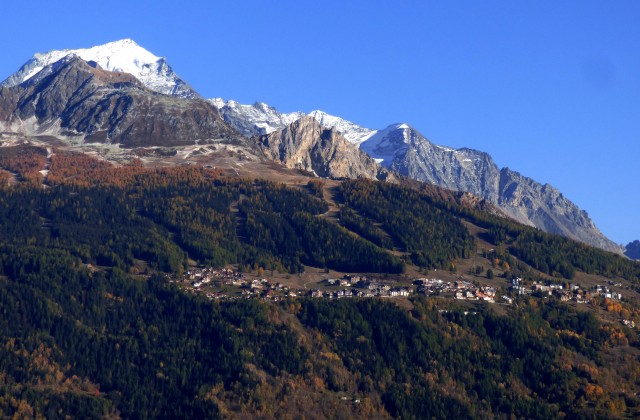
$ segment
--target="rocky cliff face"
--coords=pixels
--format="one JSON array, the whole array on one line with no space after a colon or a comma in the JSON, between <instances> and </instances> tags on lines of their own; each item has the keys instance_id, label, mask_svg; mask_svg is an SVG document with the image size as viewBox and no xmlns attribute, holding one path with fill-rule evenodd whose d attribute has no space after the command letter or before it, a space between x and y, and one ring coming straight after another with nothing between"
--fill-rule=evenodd
<instances>
[{"instance_id":1,"label":"rocky cliff face","mask_svg":"<svg viewBox=\"0 0 640 420\"><path fill-rule=\"evenodd\" d=\"M503 168L500 173L498 206L515 219L523 223L527 223L547 232L556 233L612 252L621 253L620 247L603 235L585 211L581 210L554 187L548 184L543 185L533 180L507 168Z\"/></svg>"},{"instance_id":2,"label":"rocky cliff face","mask_svg":"<svg viewBox=\"0 0 640 420\"><path fill-rule=\"evenodd\" d=\"M256 140L266 157L279 162L290 168L300 169L312 172L321 177L367 178L371 179L390 180L394 177L384 168L379 165L370 157L349 142L335 130L323 128L314 117L304 116L282 130L258 137Z\"/></svg>"},{"instance_id":3,"label":"rocky cliff face","mask_svg":"<svg viewBox=\"0 0 640 420\"><path fill-rule=\"evenodd\" d=\"M587 214L566 198L556 189L547 184L543 185L535 181L507 168L500 169L488 154L470 149L452 149L435 145L406 124L395 124L377 133L359 146L386 167L410 178L458 191L466 191L486 199L497 206L509 216L522 223L536 227L548 232L560 234L613 252L621 252L620 247L605 237L598 229Z\"/></svg>"},{"instance_id":4,"label":"rocky cliff face","mask_svg":"<svg viewBox=\"0 0 640 420\"><path fill-rule=\"evenodd\" d=\"M215 108L202 99L188 99L160 94L150 90L130 74L103 70L96 64L91 65L78 57L71 54L46 67L37 74L21 84L13 87L3 87L0 91L0 124L5 130L30 135L46 133L71 138L81 138L84 142L117 143L126 147L147 146L168 146L205 143L222 138L238 137L237 133L224 122Z\"/></svg>"}]
</instances>

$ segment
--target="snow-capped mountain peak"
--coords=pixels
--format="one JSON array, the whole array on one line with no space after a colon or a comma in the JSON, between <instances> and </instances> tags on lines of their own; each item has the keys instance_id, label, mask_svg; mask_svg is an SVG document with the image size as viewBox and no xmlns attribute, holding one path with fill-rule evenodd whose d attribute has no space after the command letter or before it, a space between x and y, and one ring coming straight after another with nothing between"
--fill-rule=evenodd
<instances>
[{"instance_id":1,"label":"snow-capped mountain peak","mask_svg":"<svg viewBox=\"0 0 640 420\"><path fill-rule=\"evenodd\" d=\"M331 115L319 110L314 110L307 115L314 117L322 126L329 128L334 128L344 136L347 140L356 145L359 145L375 134L378 130L374 130L360 126L344 119Z\"/></svg>"},{"instance_id":2,"label":"snow-capped mountain peak","mask_svg":"<svg viewBox=\"0 0 640 420\"><path fill-rule=\"evenodd\" d=\"M360 148L379 162L385 166L390 167L394 161L396 155L402 155L407 147L412 128L408 125L404 123L398 123L390 125L384 129L376 132L360 144Z\"/></svg>"},{"instance_id":3,"label":"snow-capped mountain peak","mask_svg":"<svg viewBox=\"0 0 640 420\"><path fill-rule=\"evenodd\" d=\"M88 62L95 62L102 68L109 71L130 73L147 87L152 90L160 93L184 97L194 97L198 95L190 86L175 74L164 58L159 57L146 50L131 39L123 39L102 45L84 49L75 49L55 50L44 53L37 53L15 73L0 84L7 87L18 85L30 79L46 67L65 57L73 54Z\"/></svg>"},{"instance_id":4,"label":"snow-capped mountain peak","mask_svg":"<svg viewBox=\"0 0 640 420\"><path fill-rule=\"evenodd\" d=\"M334 129L342 134L348 141L358 146L378 131L366 128L319 110L315 110L307 114L301 112L281 113L275 108L263 102L256 102L252 105L244 105L232 100L226 100L219 98L213 98L208 101L218 109L226 121L246 136L261 135L268 134L274 131L282 129L305 115L315 118L323 127Z\"/></svg>"},{"instance_id":5,"label":"snow-capped mountain peak","mask_svg":"<svg viewBox=\"0 0 640 420\"><path fill-rule=\"evenodd\" d=\"M252 105L244 105L232 100L225 101L221 98L209 99L209 102L219 110L225 121L245 136L261 135L268 134L284 128L306 114L300 112L282 113L265 103L261 102L257 102Z\"/></svg>"}]
</instances>

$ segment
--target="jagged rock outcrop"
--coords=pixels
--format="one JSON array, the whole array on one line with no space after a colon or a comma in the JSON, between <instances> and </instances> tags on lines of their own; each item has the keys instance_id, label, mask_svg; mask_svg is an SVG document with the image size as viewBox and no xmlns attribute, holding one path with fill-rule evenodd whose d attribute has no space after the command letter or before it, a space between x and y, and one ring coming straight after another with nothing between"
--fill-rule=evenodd
<instances>
[{"instance_id":1,"label":"jagged rock outcrop","mask_svg":"<svg viewBox=\"0 0 640 420\"><path fill-rule=\"evenodd\" d=\"M255 138L266 157L279 162L290 168L300 169L312 172L321 177L350 178L363 178L385 180L392 180L393 176L370 157L349 142L335 130L322 127L317 120L309 116L303 116L282 130Z\"/></svg>"},{"instance_id":2,"label":"jagged rock outcrop","mask_svg":"<svg viewBox=\"0 0 640 420\"><path fill-rule=\"evenodd\" d=\"M500 169L488 154L470 149L451 149L433 144L411 127L405 124L395 124L377 133L359 146L386 167L410 178L458 191L465 191L486 199L497 206L510 217L524 224L536 227L548 232L560 234L612 252L621 252L620 247L602 234L587 214L566 198L556 189L548 184L544 185L507 168Z\"/></svg>"},{"instance_id":3,"label":"jagged rock outcrop","mask_svg":"<svg viewBox=\"0 0 640 420\"><path fill-rule=\"evenodd\" d=\"M0 124L5 130L30 135L43 133L82 139L86 142L113 143L127 147L150 146L171 146L210 142L217 139L238 137L237 133L223 121L216 109L206 101L159 94L150 90L130 74L103 70L96 64L91 65L78 57L70 55L46 67L36 75L19 85L11 87L3 87L0 91Z\"/></svg>"}]
</instances>

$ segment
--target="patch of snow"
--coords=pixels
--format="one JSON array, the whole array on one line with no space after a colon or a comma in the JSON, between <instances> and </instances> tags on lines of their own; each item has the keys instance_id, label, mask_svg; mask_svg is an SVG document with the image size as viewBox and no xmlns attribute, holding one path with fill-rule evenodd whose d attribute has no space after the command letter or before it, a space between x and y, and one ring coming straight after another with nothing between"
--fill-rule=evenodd
<instances>
[{"instance_id":1,"label":"patch of snow","mask_svg":"<svg viewBox=\"0 0 640 420\"><path fill-rule=\"evenodd\" d=\"M313 111L307 114L301 112L281 113L275 108L263 102L257 102L252 105L245 105L233 100L225 100L220 97L207 100L219 110L224 119L241 133L247 136L268 134L275 131L283 129L303 116L307 115L315 118L323 127L338 130L351 144L360 145L378 131L369 129L319 110Z\"/></svg>"},{"instance_id":2,"label":"patch of snow","mask_svg":"<svg viewBox=\"0 0 640 420\"><path fill-rule=\"evenodd\" d=\"M404 155L407 151L412 129L407 124L393 124L382 130L378 131L360 145L360 149L365 152L385 166L390 167L398 156Z\"/></svg>"},{"instance_id":3,"label":"patch of snow","mask_svg":"<svg viewBox=\"0 0 640 420\"><path fill-rule=\"evenodd\" d=\"M284 128L306 114L301 112L283 113L268 105L262 102L257 102L252 105L244 105L232 100L225 101L223 98L214 98L207 101L217 108L227 123L231 125L246 136L261 135L270 133Z\"/></svg>"},{"instance_id":4,"label":"patch of snow","mask_svg":"<svg viewBox=\"0 0 640 420\"><path fill-rule=\"evenodd\" d=\"M363 127L339 117L333 116L322 111L318 110L314 110L307 115L314 117L323 127L335 129L343 135L351 144L359 145L374 135L378 131Z\"/></svg>"},{"instance_id":5,"label":"patch of snow","mask_svg":"<svg viewBox=\"0 0 640 420\"><path fill-rule=\"evenodd\" d=\"M436 145L434 145L438 148L445 151L446 152L450 152L457 153L459 152L455 149L452 149L447 147Z\"/></svg>"}]
</instances>

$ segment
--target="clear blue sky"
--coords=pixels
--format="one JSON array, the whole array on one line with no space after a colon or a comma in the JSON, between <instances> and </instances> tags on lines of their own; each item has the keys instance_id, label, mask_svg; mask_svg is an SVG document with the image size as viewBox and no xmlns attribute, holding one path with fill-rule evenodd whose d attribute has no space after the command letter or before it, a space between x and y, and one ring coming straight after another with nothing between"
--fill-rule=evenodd
<instances>
[{"instance_id":1,"label":"clear blue sky","mask_svg":"<svg viewBox=\"0 0 640 420\"><path fill-rule=\"evenodd\" d=\"M160 1L112 0L107 2L61 1L6 2L2 7L0 80L10 75L34 53L54 49L87 47L129 37L153 53L167 58L173 69L205 97L221 97L247 103L264 101L284 111L320 109L374 129L398 122L408 122L436 144L480 149L491 154L499 165L509 167L540 182L548 182L589 213L601 230L614 241L623 244L640 237L640 1L400 1Z\"/></svg>"}]
</instances>

